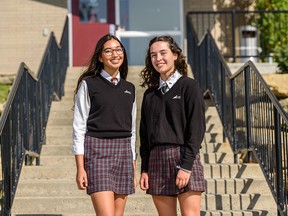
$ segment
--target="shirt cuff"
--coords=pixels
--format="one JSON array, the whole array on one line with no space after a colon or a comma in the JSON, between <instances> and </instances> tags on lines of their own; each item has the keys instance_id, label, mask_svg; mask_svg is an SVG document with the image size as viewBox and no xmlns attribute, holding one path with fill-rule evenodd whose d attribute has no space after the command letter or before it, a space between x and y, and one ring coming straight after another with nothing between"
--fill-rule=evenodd
<instances>
[{"instance_id":1,"label":"shirt cuff","mask_svg":"<svg viewBox=\"0 0 288 216\"><path fill-rule=\"evenodd\" d=\"M71 149L72 150L72 154L75 155L84 155L84 146L82 147L83 146L79 147L81 146L75 146L73 145Z\"/></svg>"}]
</instances>

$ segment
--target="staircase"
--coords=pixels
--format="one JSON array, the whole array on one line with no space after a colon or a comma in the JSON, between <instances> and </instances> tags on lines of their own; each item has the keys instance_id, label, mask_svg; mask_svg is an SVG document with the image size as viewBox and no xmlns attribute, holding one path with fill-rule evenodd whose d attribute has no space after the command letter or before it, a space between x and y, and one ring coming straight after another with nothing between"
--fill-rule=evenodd
<instances>
[{"instance_id":1,"label":"staircase","mask_svg":"<svg viewBox=\"0 0 288 216\"><path fill-rule=\"evenodd\" d=\"M202 161L204 166L206 183L206 193L202 195L201 212L201 216L214 216L219 215L240 216L269 216L277 215L277 211L276 204L272 196L263 174L258 164L233 163L234 159L232 151L229 143L223 142L222 131L222 126L215 107L209 100L206 100L206 132L201 151L202 155Z\"/></svg>"},{"instance_id":2,"label":"staircase","mask_svg":"<svg viewBox=\"0 0 288 216\"><path fill-rule=\"evenodd\" d=\"M95 215L90 198L85 191L78 191L75 180L76 170L74 157L71 153L70 148L72 141L73 91L82 68L68 68L65 84L65 94L61 101L53 101L46 131L47 143L43 146L41 155L40 166L23 166L12 209L12 216L42 216L46 215L53 216L90 216ZM221 215L246 216L251 215L261 216L276 215L276 207L275 203L258 164L233 164L233 156L229 143L222 143L222 127L215 108L209 100L206 100L206 113L207 131L202 144L201 157L205 172L205 177L207 181L207 192L202 194L201 212L201 216L208 215L212 216ZM141 191L138 186L135 194L129 196L125 211L125 216L148 216L157 215L157 213L150 196ZM139 85L139 73L142 67L130 67L128 79L135 84L137 91L138 116L137 123L139 125L142 97L144 90ZM139 157L137 164L137 176L139 180L140 161ZM139 138L137 141L137 151L139 148Z\"/></svg>"}]
</instances>

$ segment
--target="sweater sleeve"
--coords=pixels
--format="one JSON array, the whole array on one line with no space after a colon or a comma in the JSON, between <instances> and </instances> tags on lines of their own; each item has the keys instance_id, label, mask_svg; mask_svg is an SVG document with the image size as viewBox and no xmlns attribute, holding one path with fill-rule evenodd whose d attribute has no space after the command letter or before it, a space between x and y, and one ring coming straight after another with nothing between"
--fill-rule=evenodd
<instances>
[{"instance_id":1,"label":"sweater sleeve","mask_svg":"<svg viewBox=\"0 0 288 216\"><path fill-rule=\"evenodd\" d=\"M149 142L147 132L147 128L145 116L146 111L145 108L145 95L144 93L141 110L140 130L140 148L141 166L141 173L144 172L148 172L149 153Z\"/></svg>"},{"instance_id":2,"label":"sweater sleeve","mask_svg":"<svg viewBox=\"0 0 288 216\"><path fill-rule=\"evenodd\" d=\"M185 141L185 149L182 155L181 167L188 170L192 170L192 166L197 154L198 154L201 147L201 145L205 132L206 128L205 119L205 108L204 99L200 88L198 84L195 80L192 80L192 84L190 81L186 89L187 89L184 94L185 100L185 112L186 118Z\"/></svg>"}]
</instances>

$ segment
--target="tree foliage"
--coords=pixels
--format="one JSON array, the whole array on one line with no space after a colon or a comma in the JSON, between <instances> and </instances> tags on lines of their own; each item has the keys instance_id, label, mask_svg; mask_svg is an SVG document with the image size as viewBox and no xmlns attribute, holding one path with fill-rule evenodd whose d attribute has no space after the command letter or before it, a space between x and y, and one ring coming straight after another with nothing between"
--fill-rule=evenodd
<instances>
[{"instance_id":1,"label":"tree foliage","mask_svg":"<svg viewBox=\"0 0 288 216\"><path fill-rule=\"evenodd\" d=\"M288 12L284 12L283 10L288 10L288 0L256 0L256 10L261 11L259 17L257 21L257 26L258 30L261 35L260 45L262 49L262 55L267 56L273 53L276 61L281 72L288 73L288 37L287 33L288 27Z\"/></svg>"}]
</instances>

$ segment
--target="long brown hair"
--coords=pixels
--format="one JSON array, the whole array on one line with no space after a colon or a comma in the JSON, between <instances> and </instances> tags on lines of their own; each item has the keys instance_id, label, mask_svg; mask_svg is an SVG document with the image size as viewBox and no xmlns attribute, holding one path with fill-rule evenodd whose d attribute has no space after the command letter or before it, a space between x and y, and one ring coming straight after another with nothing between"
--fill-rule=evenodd
<instances>
[{"instance_id":1,"label":"long brown hair","mask_svg":"<svg viewBox=\"0 0 288 216\"><path fill-rule=\"evenodd\" d=\"M81 81L87 77L100 76L100 73L104 67L103 63L98 60L98 59L101 54L103 50L104 44L108 41L113 39L119 42L124 51L124 59L122 64L119 69L120 74L121 78L125 79L125 81L128 74L128 63L127 56L125 48L118 38L116 36L109 34L107 34L100 38L96 45L94 52L91 58L87 67L78 79L76 88L74 92L74 100L79 88Z\"/></svg>"},{"instance_id":2,"label":"long brown hair","mask_svg":"<svg viewBox=\"0 0 288 216\"><path fill-rule=\"evenodd\" d=\"M167 42L172 53L176 53L178 57L177 58L174 62L175 68L176 69L177 69L180 74L187 76L187 64L185 60L185 58L182 52L182 50L171 36L165 35L161 35L163 36L157 36L153 38L150 40L148 49L146 54L145 63L145 67L140 73L140 75L143 80L140 86L143 87L147 86L148 88L153 87L157 87L159 84L159 78L160 74L156 71L152 64L151 60L150 51L151 46L156 42Z\"/></svg>"}]
</instances>

